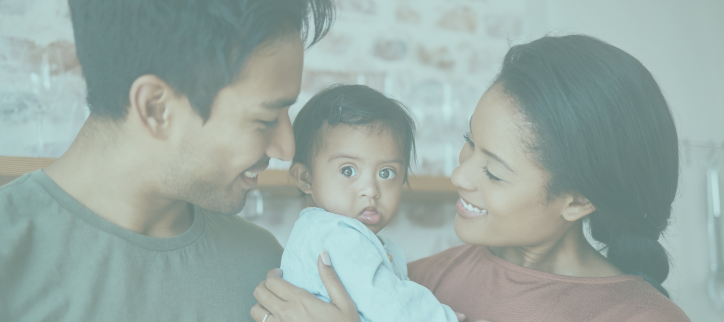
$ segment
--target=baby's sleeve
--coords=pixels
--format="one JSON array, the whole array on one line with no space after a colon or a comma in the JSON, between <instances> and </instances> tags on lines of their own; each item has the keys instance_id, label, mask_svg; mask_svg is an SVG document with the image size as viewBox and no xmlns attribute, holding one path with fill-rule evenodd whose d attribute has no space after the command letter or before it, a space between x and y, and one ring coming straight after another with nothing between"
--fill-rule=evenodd
<instances>
[{"instance_id":1,"label":"baby's sleeve","mask_svg":"<svg viewBox=\"0 0 724 322\"><path fill-rule=\"evenodd\" d=\"M454 312L446 305L440 303L430 290L418 284L408 280L402 280L394 273L390 264L384 260L388 257L377 243L369 239L378 237L371 232L360 231L358 227L353 227L344 222L338 222L336 228L327 234L322 242L323 246L329 253L332 264L348 292L356 304L361 318L365 321L379 322L386 321L446 321L457 322L457 318Z\"/></svg>"}]
</instances>

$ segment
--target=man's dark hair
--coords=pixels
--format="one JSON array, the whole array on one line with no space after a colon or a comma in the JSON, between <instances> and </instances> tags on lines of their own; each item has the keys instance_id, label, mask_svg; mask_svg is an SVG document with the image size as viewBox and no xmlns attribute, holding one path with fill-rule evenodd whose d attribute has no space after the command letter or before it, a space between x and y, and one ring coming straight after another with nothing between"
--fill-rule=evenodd
<instances>
[{"instance_id":1,"label":"man's dark hair","mask_svg":"<svg viewBox=\"0 0 724 322\"><path fill-rule=\"evenodd\" d=\"M361 85L347 85L335 84L323 90L310 99L300 111L294 121L293 128L296 151L293 162L302 164L311 170L312 159L323 149L323 127L325 123L332 127L342 124L360 127L368 127L374 130L389 131L396 141L404 157L405 165L404 182L407 182L408 169L415 158L415 139L416 125L408 110L401 102L387 97L383 94L367 86Z\"/></svg>"},{"instance_id":2,"label":"man's dark hair","mask_svg":"<svg viewBox=\"0 0 724 322\"><path fill-rule=\"evenodd\" d=\"M317 43L326 33L334 20L334 8L331 0L69 0L77 53L87 85L87 100L92 114L118 120L125 118L129 104L129 90L135 79L146 74L156 75L169 84L177 94L187 96L195 111L205 120L209 118L211 106L218 92L238 78L250 53L261 44L298 31L305 40L309 30L314 30L310 44Z\"/></svg>"}]
</instances>

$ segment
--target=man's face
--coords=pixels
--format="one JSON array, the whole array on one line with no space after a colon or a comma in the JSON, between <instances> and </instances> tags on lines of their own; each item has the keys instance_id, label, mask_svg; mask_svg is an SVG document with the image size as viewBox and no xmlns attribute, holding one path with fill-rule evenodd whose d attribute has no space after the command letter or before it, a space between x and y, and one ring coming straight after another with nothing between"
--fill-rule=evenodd
<instances>
[{"instance_id":1,"label":"man's face","mask_svg":"<svg viewBox=\"0 0 724 322\"><path fill-rule=\"evenodd\" d=\"M263 171L268 165L269 158L289 160L294 156L294 142L290 119L288 113L289 107L296 99L300 91L304 48L299 36L291 35L258 47L247 59L247 64L239 80L222 89L217 95L211 109L210 118L205 122L190 108L177 120L188 124L184 127L185 133L179 133L170 139L174 152L170 160L162 184L166 195L175 200L183 200L209 210L226 214L236 214L243 208L247 192L255 187L257 182L257 173Z\"/></svg>"}]
</instances>

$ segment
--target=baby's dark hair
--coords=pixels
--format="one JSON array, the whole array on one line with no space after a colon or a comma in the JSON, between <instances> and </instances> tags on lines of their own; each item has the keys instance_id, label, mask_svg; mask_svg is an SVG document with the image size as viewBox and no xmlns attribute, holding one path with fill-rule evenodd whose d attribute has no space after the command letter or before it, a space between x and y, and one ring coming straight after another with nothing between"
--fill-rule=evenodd
<instances>
[{"instance_id":1,"label":"baby's dark hair","mask_svg":"<svg viewBox=\"0 0 724 322\"><path fill-rule=\"evenodd\" d=\"M299 112L293 124L296 151L293 162L302 164L311 170L312 159L323 149L323 134L322 127L325 122L332 127L341 124L353 126L369 127L375 130L388 130L396 140L403 153L405 164L404 182L407 182L407 175L415 156L415 139L416 125L408 110L401 102L387 97L383 94L367 86L335 84L321 91L311 98Z\"/></svg>"}]
</instances>

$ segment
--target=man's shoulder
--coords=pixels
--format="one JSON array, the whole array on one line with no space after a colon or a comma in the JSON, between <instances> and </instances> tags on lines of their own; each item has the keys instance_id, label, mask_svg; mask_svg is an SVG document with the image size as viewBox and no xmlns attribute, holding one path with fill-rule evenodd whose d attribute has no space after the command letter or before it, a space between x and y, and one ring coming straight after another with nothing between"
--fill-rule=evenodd
<instances>
[{"instance_id":1,"label":"man's shoulder","mask_svg":"<svg viewBox=\"0 0 724 322\"><path fill-rule=\"evenodd\" d=\"M234 244L242 244L251 247L260 247L266 249L277 250L281 255L282 247L272 233L256 224L249 221L236 215L225 215L203 210L207 228L206 231L209 237L214 238L222 239Z\"/></svg>"}]
</instances>

